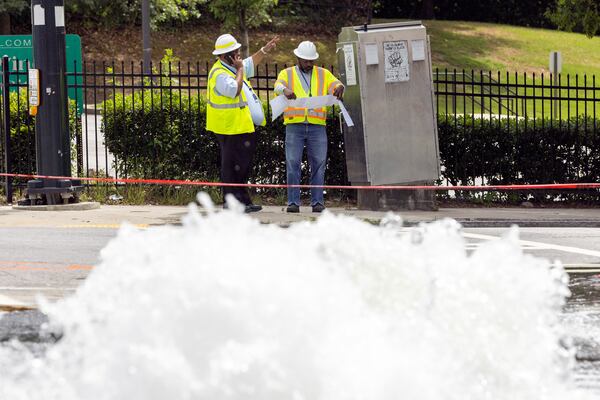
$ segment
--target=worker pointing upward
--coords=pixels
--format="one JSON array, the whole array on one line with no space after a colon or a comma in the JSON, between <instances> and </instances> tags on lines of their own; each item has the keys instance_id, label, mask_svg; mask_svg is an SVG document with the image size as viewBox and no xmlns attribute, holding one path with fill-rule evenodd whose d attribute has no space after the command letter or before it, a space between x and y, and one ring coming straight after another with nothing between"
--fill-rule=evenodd
<instances>
[{"instance_id":1,"label":"worker pointing upward","mask_svg":"<svg viewBox=\"0 0 600 400\"><path fill-rule=\"evenodd\" d=\"M327 142L326 127L327 107L313 109L289 107L284 110L284 124L286 128L285 148L286 160L287 185L300 185L302 155L306 145L310 169L310 184L320 186L324 185L324 179L327 155ZM283 70L279 74L274 89L276 95L285 95L287 99L292 99L332 94L341 100L344 92L344 86L329 70L313 65L319 56L313 42L304 41L293 51L297 58L297 65ZM287 188L287 212L297 214L300 210L300 188ZM325 209L323 192L323 188L311 188L311 204L313 212L321 212Z\"/></svg>"},{"instance_id":2,"label":"worker pointing upward","mask_svg":"<svg viewBox=\"0 0 600 400\"><path fill-rule=\"evenodd\" d=\"M247 183L251 171L252 161L256 147L255 125L260 126L265 124L265 118L262 104L254 92L248 79L252 78L255 70L254 66L260 63L268 52L276 46L279 37L274 38L253 55L243 60L240 56L240 50L241 44L230 34L223 34L216 39L214 53L218 58L212 67L208 75L206 129L215 133L220 146L221 170L221 181L225 183ZM262 210L262 206L253 204L246 188L224 186L223 191L223 198L230 194L245 206L245 212L255 212Z\"/></svg>"}]
</instances>

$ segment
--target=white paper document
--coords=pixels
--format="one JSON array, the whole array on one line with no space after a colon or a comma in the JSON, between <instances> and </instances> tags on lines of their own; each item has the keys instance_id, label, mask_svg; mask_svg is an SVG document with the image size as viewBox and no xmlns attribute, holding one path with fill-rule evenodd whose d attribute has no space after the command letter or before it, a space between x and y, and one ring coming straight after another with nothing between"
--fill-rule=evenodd
<instances>
[{"instance_id":1,"label":"white paper document","mask_svg":"<svg viewBox=\"0 0 600 400\"><path fill-rule=\"evenodd\" d=\"M341 111L345 121L348 126L353 126L353 122L342 102L332 95L309 97L292 100L287 99L284 95L280 95L271 100L270 103L273 121L280 115L282 114L287 107L305 108L312 109L336 105L340 106Z\"/></svg>"},{"instance_id":2,"label":"white paper document","mask_svg":"<svg viewBox=\"0 0 600 400\"><path fill-rule=\"evenodd\" d=\"M281 115L288 106L287 99L284 95L280 95L273 98L275 99L270 100L271 111L272 117L272 121L273 121L280 115Z\"/></svg>"},{"instance_id":3,"label":"white paper document","mask_svg":"<svg viewBox=\"0 0 600 400\"><path fill-rule=\"evenodd\" d=\"M410 76L409 72L408 47L406 41L392 41L390 42L384 42L384 58L385 62L384 75L384 82L386 83L401 82L408 81Z\"/></svg>"},{"instance_id":4,"label":"white paper document","mask_svg":"<svg viewBox=\"0 0 600 400\"><path fill-rule=\"evenodd\" d=\"M338 101L338 104L340 108L342 115L348 127L350 127L354 126L353 122L347 110L341 101Z\"/></svg>"}]
</instances>

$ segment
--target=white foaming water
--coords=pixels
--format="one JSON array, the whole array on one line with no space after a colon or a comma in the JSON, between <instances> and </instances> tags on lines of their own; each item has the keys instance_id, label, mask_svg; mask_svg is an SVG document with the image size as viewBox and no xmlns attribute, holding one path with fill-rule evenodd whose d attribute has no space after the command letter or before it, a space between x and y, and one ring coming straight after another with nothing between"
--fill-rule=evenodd
<instances>
[{"instance_id":1,"label":"white foaming water","mask_svg":"<svg viewBox=\"0 0 600 400\"><path fill-rule=\"evenodd\" d=\"M485 244L468 256L458 223L448 220L423 226L408 233L399 233L397 220L390 216L382 228L348 217L326 213L315 222L298 223L286 229L261 223L235 210L217 213L201 198L210 213L202 217L192 205L181 227L159 227L141 231L126 225L101 253L102 261L73 296L43 309L65 336L37 359L17 344L0 349L0 399L21 400L164 399L303 400L492 399L497 400L584 399L586 395L573 389L569 374L574 353L561 347L558 317L568 291L563 268L521 253L516 230L502 240Z\"/></svg>"}]
</instances>

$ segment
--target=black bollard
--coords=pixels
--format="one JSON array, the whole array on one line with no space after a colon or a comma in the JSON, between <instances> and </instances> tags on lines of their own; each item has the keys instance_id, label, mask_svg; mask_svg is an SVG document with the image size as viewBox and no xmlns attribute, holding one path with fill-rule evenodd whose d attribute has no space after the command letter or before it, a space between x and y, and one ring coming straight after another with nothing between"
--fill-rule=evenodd
<instances>
[{"instance_id":1,"label":"black bollard","mask_svg":"<svg viewBox=\"0 0 600 400\"><path fill-rule=\"evenodd\" d=\"M40 104L37 109L36 124L36 162L38 175L71 177L71 161L66 74L65 21L63 0L32 0L31 6L34 62L35 68L39 70L39 96ZM59 180L42 178L29 181L27 187L27 200L29 204L57 204L63 202L77 202L77 194L82 188L77 181L66 179Z\"/></svg>"}]
</instances>

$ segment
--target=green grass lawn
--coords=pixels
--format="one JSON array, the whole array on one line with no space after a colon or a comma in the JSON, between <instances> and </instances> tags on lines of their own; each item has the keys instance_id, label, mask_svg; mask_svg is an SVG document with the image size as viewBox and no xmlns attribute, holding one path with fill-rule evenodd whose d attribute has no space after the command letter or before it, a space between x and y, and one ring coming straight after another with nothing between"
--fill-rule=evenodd
<instances>
[{"instance_id":1,"label":"green grass lawn","mask_svg":"<svg viewBox=\"0 0 600 400\"><path fill-rule=\"evenodd\" d=\"M563 63L563 75L576 74L600 75L600 37L589 39L582 34L495 24L457 21L433 21L423 21L431 37L434 68L464 69L536 73L548 73L548 61L550 50L562 51ZM153 59L159 61L166 48L171 48L183 63L210 62L215 58L211 54L216 36L225 32L213 27L153 31ZM82 34L85 58L89 61L134 60L139 62L142 54L139 28L135 27L120 31L114 30L87 32L70 32ZM320 56L319 63L328 66L337 64L335 53L337 35L321 34L316 29L313 35L304 35L291 32L279 33L281 39L277 48L268 59L279 64L292 63L296 60L292 50L303 40L315 41ZM273 36L268 28L250 32L250 51L256 51ZM118 39L127 46L113 46ZM376 20L373 22L390 22L393 20ZM232 32L240 39L239 32Z\"/></svg>"},{"instance_id":2,"label":"green grass lawn","mask_svg":"<svg viewBox=\"0 0 600 400\"><path fill-rule=\"evenodd\" d=\"M424 21L431 38L432 55L434 67L466 69L536 73L538 75L542 73L548 74L549 52L554 51L561 51L563 61L562 75L600 75L600 37L589 39L582 34L495 24L453 21Z\"/></svg>"},{"instance_id":3,"label":"green grass lawn","mask_svg":"<svg viewBox=\"0 0 600 400\"><path fill-rule=\"evenodd\" d=\"M500 82L515 82L515 71L521 83L532 84L534 74L539 85L542 73L549 85L548 58L552 50L562 51L563 65L561 84L567 85L567 75L572 86L575 82L575 75L578 75L578 85L583 87L585 74L588 86L592 86L593 76L598 75L596 86L600 87L600 37L589 39L582 34L496 24L458 21L432 21L424 21L431 39L433 66L443 74L443 70L472 73L476 78L482 70L486 76L489 70L494 80L498 80L496 72L500 71ZM167 48L172 48L175 56L181 60L183 74L187 69L187 61L191 62L192 72L198 60L202 69L207 64L211 65L215 57L211 55L215 38L222 32L212 26L187 30L164 30L153 33L153 53L155 61L159 60ZM139 60L141 55L139 32L133 28L125 31L93 32L83 37L84 55L87 60ZM279 68L297 62L292 50L303 40L311 40L316 43L320 55L319 64L337 67L335 51L337 34L319 34L316 29L313 35L304 35L291 32L280 33L280 43L267 60L271 63L277 63ZM460 112L462 107L480 114L483 103L480 98L470 103L461 98L448 100L444 97L441 104L448 104ZM250 51L258 51L274 34L266 29L250 32ZM586 105L581 101L576 108L575 101L563 101L559 105L563 117L582 113ZM540 116L542 111L541 101L536 102L535 111L533 101L529 100L524 104L520 100L519 116L526 110L528 114ZM483 111L495 113L504 109L493 101L491 105L483 106ZM114 41L109 39L118 37L131 45L115 48ZM480 93L480 89L470 90L458 84L453 90ZM575 97L575 90L562 90L561 97ZM534 93L531 89L515 89L519 95ZM550 109L550 100L544 103L545 115ZM376 20L374 22L392 22L392 20ZM542 89L536 89L536 95L541 95ZM588 98L593 97L594 92L588 91ZM275 72L271 64L269 75ZM233 32L236 37L241 37L238 32ZM549 90L545 88L544 93L549 94ZM600 91L595 95L600 99ZM578 94L583 97L583 90ZM262 68L261 75L266 72Z\"/></svg>"},{"instance_id":4,"label":"green grass lawn","mask_svg":"<svg viewBox=\"0 0 600 400\"><path fill-rule=\"evenodd\" d=\"M424 21L431 38L432 56L434 67L440 71L474 72L475 80L482 69L487 76L487 71L492 71L492 79L505 83L516 81L514 73L518 72L518 83L530 85L534 82L540 86L543 76L545 86L552 84L549 78L549 52L559 50L562 54L563 64L560 86L576 85L584 87L584 82L589 87L593 86L594 75L598 75L596 86L600 85L600 38L589 39L582 34L495 24L452 21ZM562 100L556 104L548 100L510 100L511 105L505 100L478 99L476 95L481 92L477 87L473 90L459 84L455 89L459 92L475 93L473 96L451 98L447 96L440 96L439 111L456 109L460 113L481 113L482 107L484 112L507 114L507 106L522 116L525 112L530 116L550 116L551 107L558 107L557 117L565 118L579 114L597 115L592 102ZM513 94L532 96L551 96L552 91L548 89L540 89L510 88ZM594 95L593 91L560 90L560 95L563 99L578 97L591 99ZM596 93L596 98L600 98L600 93ZM497 70L501 72L498 80ZM490 91L497 93L497 88Z\"/></svg>"}]
</instances>

